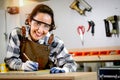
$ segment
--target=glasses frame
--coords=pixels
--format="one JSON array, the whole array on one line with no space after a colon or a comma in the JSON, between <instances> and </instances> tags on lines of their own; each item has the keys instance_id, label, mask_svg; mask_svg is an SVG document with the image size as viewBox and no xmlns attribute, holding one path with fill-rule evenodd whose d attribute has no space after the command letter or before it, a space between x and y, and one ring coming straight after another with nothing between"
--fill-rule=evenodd
<instances>
[{"instance_id":1,"label":"glasses frame","mask_svg":"<svg viewBox=\"0 0 120 80\"><path fill-rule=\"evenodd\" d=\"M45 25L44 28L45 28L45 30L50 30L50 29L52 25L46 23L41 21L39 21L33 18L31 19L37 23L37 26L41 25L41 24L44 24ZM47 26L47 27L46 27Z\"/></svg>"}]
</instances>

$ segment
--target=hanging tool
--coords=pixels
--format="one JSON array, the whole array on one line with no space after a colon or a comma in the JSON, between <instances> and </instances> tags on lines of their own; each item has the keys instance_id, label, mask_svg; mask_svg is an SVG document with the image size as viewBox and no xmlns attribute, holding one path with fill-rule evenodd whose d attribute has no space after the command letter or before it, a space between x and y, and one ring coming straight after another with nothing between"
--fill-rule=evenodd
<instances>
[{"instance_id":1,"label":"hanging tool","mask_svg":"<svg viewBox=\"0 0 120 80\"><path fill-rule=\"evenodd\" d=\"M90 21L88 21L88 28L87 32L91 29L92 36L94 36L95 30L94 28L95 24L92 20Z\"/></svg>"},{"instance_id":2,"label":"hanging tool","mask_svg":"<svg viewBox=\"0 0 120 80\"><path fill-rule=\"evenodd\" d=\"M110 29L109 24L109 22L105 19L104 18L105 27L106 35L107 37L111 37Z\"/></svg>"},{"instance_id":3,"label":"hanging tool","mask_svg":"<svg viewBox=\"0 0 120 80\"><path fill-rule=\"evenodd\" d=\"M113 15L115 16L108 17L107 20L109 20L112 24L112 26L113 28L111 33L115 35L115 36L118 35L118 20L117 15Z\"/></svg>"},{"instance_id":4,"label":"hanging tool","mask_svg":"<svg viewBox=\"0 0 120 80\"><path fill-rule=\"evenodd\" d=\"M79 6L79 1L78 0L74 0L74 1L70 6L71 9L75 10L82 15L83 13L84 15L84 10L80 9Z\"/></svg>"},{"instance_id":5,"label":"hanging tool","mask_svg":"<svg viewBox=\"0 0 120 80\"><path fill-rule=\"evenodd\" d=\"M110 21L112 24L112 31L110 32L111 36L113 33L116 37L116 35L119 36L119 31L118 20L118 16L116 15L112 16L111 16L104 20L105 24L105 28L109 29L109 30L106 31L108 31L111 30L109 28L109 25L108 25ZM106 33L107 37L112 37L110 36L107 34Z\"/></svg>"},{"instance_id":6,"label":"hanging tool","mask_svg":"<svg viewBox=\"0 0 120 80\"><path fill-rule=\"evenodd\" d=\"M83 5L84 9L82 10L87 11L91 11L92 7L84 0L78 0L80 3L82 7Z\"/></svg>"},{"instance_id":7,"label":"hanging tool","mask_svg":"<svg viewBox=\"0 0 120 80\"><path fill-rule=\"evenodd\" d=\"M82 15L85 15L85 11L91 11L92 7L84 0L74 0L72 4L70 6L71 9L75 10ZM79 8L82 7L84 9ZM80 4L80 5L79 6L79 4Z\"/></svg>"},{"instance_id":8,"label":"hanging tool","mask_svg":"<svg viewBox=\"0 0 120 80\"><path fill-rule=\"evenodd\" d=\"M83 26L78 26L77 31L80 36L82 44L83 46L84 44L84 39L85 27Z\"/></svg>"}]
</instances>

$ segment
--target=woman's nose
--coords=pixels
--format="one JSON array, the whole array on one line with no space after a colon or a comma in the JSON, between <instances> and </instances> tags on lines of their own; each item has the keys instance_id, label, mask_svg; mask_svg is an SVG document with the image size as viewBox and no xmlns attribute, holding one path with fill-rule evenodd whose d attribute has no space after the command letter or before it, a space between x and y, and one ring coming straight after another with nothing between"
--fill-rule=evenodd
<instances>
[{"instance_id":1,"label":"woman's nose","mask_svg":"<svg viewBox=\"0 0 120 80\"><path fill-rule=\"evenodd\" d=\"M38 28L39 33L40 32L42 32L46 29L44 29L44 24L41 24Z\"/></svg>"},{"instance_id":2,"label":"woman's nose","mask_svg":"<svg viewBox=\"0 0 120 80\"><path fill-rule=\"evenodd\" d=\"M44 35L47 34L48 31L45 29L44 25L41 25L38 29L38 33L40 33Z\"/></svg>"}]
</instances>

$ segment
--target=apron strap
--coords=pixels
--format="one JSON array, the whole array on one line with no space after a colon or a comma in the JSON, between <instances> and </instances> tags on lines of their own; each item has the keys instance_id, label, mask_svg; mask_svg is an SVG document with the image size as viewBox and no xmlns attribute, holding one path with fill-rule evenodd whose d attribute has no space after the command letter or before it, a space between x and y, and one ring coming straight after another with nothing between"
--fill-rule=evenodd
<instances>
[{"instance_id":1,"label":"apron strap","mask_svg":"<svg viewBox=\"0 0 120 80\"><path fill-rule=\"evenodd\" d=\"M51 34L49 38L48 43L49 45L52 44L54 38L54 34Z\"/></svg>"},{"instance_id":2,"label":"apron strap","mask_svg":"<svg viewBox=\"0 0 120 80\"><path fill-rule=\"evenodd\" d=\"M22 26L21 30L22 36L22 40L20 41L25 42L26 38L25 35L26 37L26 30L25 26Z\"/></svg>"}]
</instances>

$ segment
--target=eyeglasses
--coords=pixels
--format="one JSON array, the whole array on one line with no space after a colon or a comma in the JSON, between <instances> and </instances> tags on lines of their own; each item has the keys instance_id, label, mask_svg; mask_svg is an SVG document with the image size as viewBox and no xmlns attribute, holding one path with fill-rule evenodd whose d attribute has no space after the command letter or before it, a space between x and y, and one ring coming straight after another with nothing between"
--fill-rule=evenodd
<instances>
[{"instance_id":1,"label":"eyeglasses","mask_svg":"<svg viewBox=\"0 0 120 80\"><path fill-rule=\"evenodd\" d=\"M34 25L37 27L39 27L43 24L44 24L44 28L45 30L49 30L51 27L51 25L41 21L35 20L37 19L32 18L33 21L35 21Z\"/></svg>"}]
</instances>

